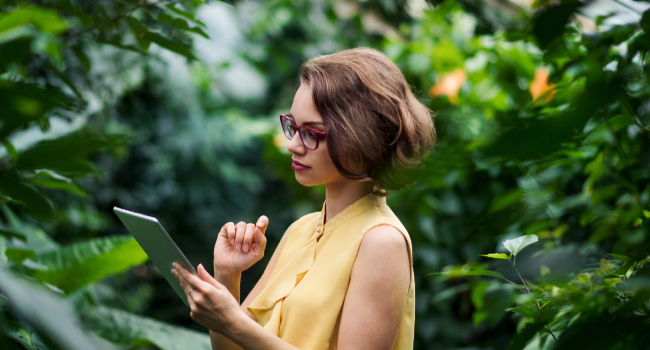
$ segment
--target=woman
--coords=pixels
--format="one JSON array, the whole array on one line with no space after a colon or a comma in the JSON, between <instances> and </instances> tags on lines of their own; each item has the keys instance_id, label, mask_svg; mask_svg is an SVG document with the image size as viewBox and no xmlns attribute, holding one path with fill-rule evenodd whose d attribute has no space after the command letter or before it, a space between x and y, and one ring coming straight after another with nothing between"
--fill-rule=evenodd
<instances>
[{"instance_id":1,"label":"woman","mask_svg":"<svg viewBox=\"0 0 650 350\"><path fill-rule=\"evenodd\" d=\"M286 148L291 152L297 182L307 186L326 184L326 198L322 211L303 216L287 229L261 278L243 303L239 303L240 274L263 256L268 218L262 215L256 224L228 223L221 229L215 246L214 279L200 264L197 277L176 264L172 271L182 284L191 308L191 317L209 329L213 349L413 349L415 294L410 239L406 230L385 202L386 190L402 188L409 180L405 175L434 145L436 136L430 111L415 98L398 68L383 54L373 49L359 48L313 58L301 66L299 87L289 114L279 116L284 133L291 140Z\"/></svg>"}]
</instances>

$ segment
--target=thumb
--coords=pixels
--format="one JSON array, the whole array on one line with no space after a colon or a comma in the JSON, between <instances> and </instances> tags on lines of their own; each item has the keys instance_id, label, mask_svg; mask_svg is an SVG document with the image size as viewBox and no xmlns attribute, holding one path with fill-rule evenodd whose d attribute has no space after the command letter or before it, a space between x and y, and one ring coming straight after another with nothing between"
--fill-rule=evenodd
<instances>
[{"instance_id":1,"label":"thumb","mask_svg":"<svg viewBox=\"0 0 650 350\"><path fill-rule=\"evenodd\" d=\"M262 233L265 234L265 232L268 226L269 222L269 220L267 216L263 215L261 215L256 224L256 227L259 228Z\"/></svg>"}]
</instances>

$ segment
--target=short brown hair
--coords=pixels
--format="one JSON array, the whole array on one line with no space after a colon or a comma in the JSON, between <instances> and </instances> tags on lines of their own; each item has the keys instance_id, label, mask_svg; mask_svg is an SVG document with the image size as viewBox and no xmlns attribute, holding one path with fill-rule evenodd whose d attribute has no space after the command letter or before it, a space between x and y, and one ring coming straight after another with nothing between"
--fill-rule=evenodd
<instances>
[{"instance_id":1,"label":"short brown hair","mask_svg":"<svg viewBox=\"0 0 650 350\"><path fill-rule=\"evenodd\" d=\"M386 190L399 189L411 183L412 179L408 174L420 164L420 158L432 150L436 140L433 113L415 97L398 67L381 52L368 48L355 48L312 58L300 67L300 81L310 85L313 93L313 100L327 127L327 145L329 154L336 168L344 177L359 181L371 181L372 192L385 197Z\"/></svg>"}]
</instances>

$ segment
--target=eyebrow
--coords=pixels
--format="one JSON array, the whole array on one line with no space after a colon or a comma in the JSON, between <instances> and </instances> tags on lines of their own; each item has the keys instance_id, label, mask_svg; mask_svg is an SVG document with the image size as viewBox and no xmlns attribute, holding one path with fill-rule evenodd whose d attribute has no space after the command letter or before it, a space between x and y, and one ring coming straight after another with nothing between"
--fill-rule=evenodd
<instances>
[{"instance_id":1,"label":"eyebrow","mask_svg":"<svg viewBox=\"0 0 650 350\"><path fill-rule=\"evenodd\" d=\"M302 123L302 125L324 125L324 122L309 121L307 122ZM295 120L294 116L290 113L287 114L290 116L295 122Z\"/></svg>"}]
</instances>

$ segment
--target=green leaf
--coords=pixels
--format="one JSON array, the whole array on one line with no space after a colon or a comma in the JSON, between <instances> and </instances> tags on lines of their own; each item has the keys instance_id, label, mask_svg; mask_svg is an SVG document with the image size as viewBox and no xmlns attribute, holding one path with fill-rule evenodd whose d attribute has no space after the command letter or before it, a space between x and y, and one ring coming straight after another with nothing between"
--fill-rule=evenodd
<instances>
[{"instance_id":1,"label":"green leaf","mask_svg":"<svg viewBox=\"0 0 650 350\"><path fill-rule=\"evenodd\" d=\"M16 173L0 172L0 192L10 197L15 201L25 206L25 210L31 215L38 218L49 218L53 213L53 207L49 200L39 191L29 185Z\"/></svg>"},{"instance_id":2,"label":"green leaf","mask_svg":"<svg viewBox=\"0 0 650 350\"><path fill-rule=\"evenodd\" d=\"M85 196L86 192L82 190L75 185L71 179L62 176L48 169L43 169L36 171L36 176L32 180L35 185L59 190L67 191L75 194L81 196Z\"/></svg>"},{"instance_id":3,"label":"green leaf","mask_svg":"<svg viewBox=\"0 0 650 350\"><path fill-rule=\"evenodd\" d=\"M86 350L90 349L105 350L118 350L115 346L102 339L87 333L82 327L69 301L59 297L41 285L16 277L0 264L0 290L11 302L13 311L32 326L41 335L49 339L61 349L72 350Z\"/></svg>"},{"instance_id":4,"label":"green leaf","mask_svg":"<svg viewBox=\"0 0 650 350\"><path fill-rule=\"evenodd\" d=\"M7 151L11 158L14 162L18 160L19 156L15 148L9 140L5 138L5 139L2 140L2 143L5 147Z\"/></svg>"},{"instance_id":5,"label":"green leaf","mask_svg":"<svg viewBox=\"0 0 650 350\"><path fill-rule=\"evenodd\" d=\"M126 138L122 135L109 135L97 133L86 129L55 139L42 141L22 153L19 160L16 164L21 169L28 170L49 169L61 175L72 177L79 177L91 174L100 174L99 169L88 160L91 155L107 148L113 147L126 141Z\"/></svg>"},{"instance_id":6,"label":"green leaf","mask_svg":"<svg viewBox=\"0 0 650 350\"><path fill-rule=\"evenodd\" d=\"M577 1L565 1L553 6L548 7L541 11L534 21L532 31L538 42L542 48L546 48L557 38L564 32L564 28L571 16L578 7L580 3Z\"/></svg>"},{"instance_id":7,"label":"green leaf","mask_svg":"<svg viewBox=\"0 0 650 350\"><path fill-rule=\"evenodd\" d=\"M195 17L193 13L184 11L177 8L172 4L168 4L170 5L166 5L166 7L175 13L192 21L194 21Z\"/></svg>"},{"instance_id":8,"label":"green leaf","mask_svg":"<svg viewBox=\"0 0 650 350\"><path fill-rule=\"evenodd\" d=\"M152 40L146 37L149 32L148 28L137 19L131 16L127 16L126 20L129 27L134 34L139 45L143 52L147 52Z\"/></svg>"},{"instance_id":9,"label":"green leaf","mask_svg":"<svg viewBox=\"0 0 650 350\"><path fill-rule=\"evenodd\" d=\"M48 61L46 59L43 63L43 67L49 70L69 87L77 97L81 100L83 100L83 97L76 88L70 79L64 74L55 66Z\"/></svg>"},{"instance_id":10,"label":"green leaf","mask_svg":"<svg viewBox=\"0 0 650 350\"><path fill-rule=\"evenodd\" d=\"M7 12L0 14L0 33L25 24L30 24L43 31L55 35L57 35L65 31L68 27L66 23L60 18L58 12L52 9L47 9L34 6L28 6L11 12Z\"/></svg>"},{"instance_id":11,"label":"green leaf","mask_svg":"<svg viewBox=\"0 0 650 350\"><path fill-rule=\"evenodd\" d=\"M503 244L506 248L511 254L516 256L518 253L526 247L538 241L538 237L534 234L529 234L531 235L522 236L514 239L506 240Z\"/></svg>"},{"instance_id":12,"label":"green leaf","mask_svg":"<svg viewBox=\"0 0 650 350\"><path fill-rule=\"evenodd\" d=\"M185 20L179 18L175 18L163 13L158 16L158 20L164 23L169 24L180 30L188 31L193 32L199 34L207 39L210 37L199 27L190 27Z\"/></svg>"},{"instance_id":13,"label":"green leaf","mask_svg":"<svg viewBox=\"0 0 650 350\"><path fill-rule=\"evenodd\" d=\"M582 143L584 145L602 142L603 141L607 141L611 136L611 132L615 132L627 126L636 124L634 118L628 115L619 115L612 118L601 125L597 127L589 133Z\"/></svg>"},{"instance_id":14,"label":"green leaf","mask_svg":"<svg viewBox=\"0 0 650 350\"><path fill-rule=\"evenodd\" d=\"M650 211L646 210L644 210L642 211L644 216L646 219L650 219Z\"/></svg>"},{"instance_id":15,"label":"green leaf","mask_svg":"<svg viewBox=\"0 0 650 350\"><path fill-rule=\"evenodd\" d=\"M539 311L536 307L532 306L525 306L521 305L516 307L507 309L505 310L508 311L522 314L528 317L534 318L538 316L539 315Z\"/></svg>"},{"instance_id":16,"label":"green leaf","mask_svg":"<svg viewBox=\"0 0 650 350\"><path fill-rule=\"evenodd\" d=\"M13 83L8 81L0 80L0 116L0 139L4 139L14 131L42 118L47 112L56 107L60 107L64 106L69 102L64 95L56 93L51 89L45 89L33 84Z\"/></svg>"},{"instance_id":17,"label":"green leaf","mask_svg":"<svg viewBox=\"0 0 650 350\"><path fill-rule=\"evenodd\" d=\"M91 70L91 65L90 61L88 57L83 50L80 45L76 45L71 47L72 50L75 55L84 68L87 72Z\"/></svg>"},{"instance_id":18,"label":"green leaf","mask_svg":"<svg viewBox=\"0 0 650 350\"><path fill-rule=\"evenodd\" d=\"M559 310L555 305L550 305L543 308L541 313L537 317L534 322L526 323L523 329L515 335L507 350L523 350L533 336L545 328L546 324L553 320L557 314Z\"/></svg>"},{"instance_id":19,"label":"green leaf","mask_svg":"<svg viewBox=\"0 0 650 350\"><path fill-rule=\"evenodd\" d=\"M145 39L155 43L164 48L179 54L193 60L198 60L191 51L190 47L184 44L170 40L156 33L148 32L143 35Z\"/></svg>"},{"instance_id":20,"label":"green leaf","mask_svg":"<svg viewBox=\"0 0 650 350\"><path fill-rule=\"evenodd\" d=\"M484 256L489 258L500 259L508 260L508 255L504 253L490 253L492 254L481 255L479 256Z\"/></svg>"},{"instance_id":21,"label":"green leaf","mask_svg":"<svg viewBox=\"0 0 650 350\"><path fill-rule=\"evenodd\" d=\"M88 284L102 279L108 276L123 272L132 267L144 263L149 258L132 236L112 236L73 244L59 249L38 254L34 261L47 266L47 270L38 271L32 276L41 281L54 285L68 294Z\"/></svg>"},{"instance_id":22,"label":"green leaf","mask_svg":"<svg viewBox=\"0 0 650 350\"><path fill-rule=\"evenodd\" d=\"M635 261L631 259L629 260L628 260L618 269L614 272L614 274L619 275L625 275L628 271L635 263Z\"/></svg>"},{"instance_id":23,"label":"green leaf","mask_svg":"<svg viewBox=\"0 0 650 350\"><path fill-rule=\"evenodd\" d=\"M212 350L209 335L203 332L199 332L168 324L152 319L123 311L102 306L91 309L84 315L86 325L97 334L115 343L128 345L135 344L153 344L158 348L168 350L187 350L190 343L192 349L199 349Z\"/></svg>"},{"instance_id":24,"label":"green leaf","mask_svg":"<svg viewBox=\"0 0 650 350\"><path fill-rule=\"evenodd\" d=\"M28 37L19 37L19 38L0 44L0 67L3 67L13 62L21 62L31 55L32 38Z\"/></svg>"},{"instance_id":25,"label":"green leaf","mask_svg":"<svg viewBox=\"0 0 650 350\"><path fill-rule=\"evenodd\" d=\"M1 229L0 230L0 236L2 236L9 239L16 238L22 241L27 241L27 237L23 234L7 230Z\"/></svg>"},{"instance_id":26,"label":"green leaf","mask_svg":"<svg viewBox=\"0 0 650 350\"><path fill-rule=\"evenodd\" d=\"M631 260L631 258L623 255L611 253L607 255L609 255L620 260L626 261Z\"/></svg>"},{"instance_id":27,"label":"green leaf","mask_svg":"<svg viewBox=\"0 0 650 350\"><path fill-rule=\"evenodd\" d=\"M26 249L8 248L5 252L5 254L9 260L10 260L16 263L21 263L25 260L28 259L32 259L36 257L36 253L32 250Z\"/></svg>"},{"instance_id":28,"label":"green leaf","mask_svg":"<svg viewBox=\"0 0 650 350\"><path fill-rule=\"evenodd\" d=\"M2 322L0 317L0 338L3 333L10 338L22 345L25 349L34 350L46 349L46 347L41 343L31 327L24 322L8 321ZM3 310L0 307L0 312ZM1 341L0 345L3 345Z\"/></svg>"}]
</instances>

